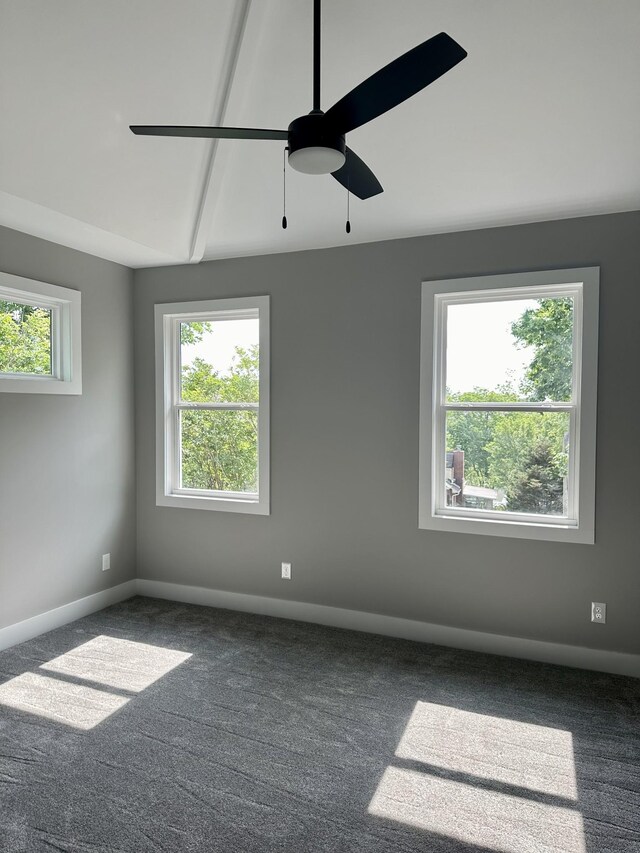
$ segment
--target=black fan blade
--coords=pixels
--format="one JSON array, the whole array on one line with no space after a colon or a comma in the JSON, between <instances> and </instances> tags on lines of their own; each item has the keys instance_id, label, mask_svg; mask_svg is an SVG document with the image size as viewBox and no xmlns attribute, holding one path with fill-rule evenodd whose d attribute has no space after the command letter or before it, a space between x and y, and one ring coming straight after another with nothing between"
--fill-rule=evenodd
<instances>
[{"instance_id":1,"label":"black fan blade","mask_svg":"<svg viewBox=\"0 0 640 853\"><path fill-rule=\"evenodd\" d=\"M357 86L327 111L326 118L339 133L347 133L379 116L412 96L447 72L467 56L466 51L446 33L442 32L414 48L382 68Z\"/></svg>"},{"instance_id":2,"label":"black fan blade","mask_svg":"<svg viewBox=\"0 0 640 853\"><path fill-rule=\"evenodd\" d=\"M383 188L371 170L351 149L346 148L346 159L344 165L338 170L332 173L333 177L337 180L354 195L363 200L383 192Z\"/></svg>"},{"instance_id":3,"label":"black fan blade","mask_svg":"<svg viewBox=\"0 0 640 853\"><path fill-rule=\"evenodd\" d=\"M131 131L137 135L172 137L206 138L213 139L250 139L287 140L289 134L284 130L196 126L146 126L130 126Z\"/></svg>"}]
</instances>

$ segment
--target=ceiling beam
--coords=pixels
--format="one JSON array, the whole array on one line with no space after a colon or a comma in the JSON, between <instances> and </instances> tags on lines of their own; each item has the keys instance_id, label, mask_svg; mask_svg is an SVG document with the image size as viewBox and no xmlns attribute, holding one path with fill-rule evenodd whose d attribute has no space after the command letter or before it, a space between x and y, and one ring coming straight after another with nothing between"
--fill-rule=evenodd
<instances>
[{"instance_id":1,"label":"ceiling beam","mask_svg":"<svg viewBox=\"0 0 640 853\"><path fill-rule=\"evenodd\" d=\"M0 190L0 225L64 246L134 268L182 264L186 262L186 255L179 255L162 251L68 215L56 210L10 194Z\"/></svg>"},{"instance_id":2,"label":"ceiling beam","mask_svg":"<svg viewBox=\"0 0 640 853\"><path fill-rule=\"evenodd\" d=\"M247 24L252 6L252 0L239 0L231 26L231 34L223 61L221 82L212 115L211 126L223 126L240 56L245 42ZM209 152L204 173L204 180L196 214L189 256L190 263L199 263L203 258L212 226L218 187L215 178L217 173L215 169L219 144L219 140L212 140L209 144Z\"/></svg>"}]
</instances>

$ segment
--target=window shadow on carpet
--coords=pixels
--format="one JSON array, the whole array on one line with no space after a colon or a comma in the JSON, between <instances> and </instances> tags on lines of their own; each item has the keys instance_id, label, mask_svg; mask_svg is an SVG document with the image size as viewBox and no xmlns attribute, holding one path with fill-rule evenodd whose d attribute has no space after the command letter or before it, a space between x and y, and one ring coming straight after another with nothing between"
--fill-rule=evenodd
<instances>
[{"instance_id":1,"label":"window shadow on carpet","mask_svg":"<svg viewBox=\"0 0 640 853\"><path fill-rule=\"evenodd\" d=\"M91 729L125 706L130 699L191 657L191 654L120 638L102 635L80 644L70 651L41 664L36 672L25 672L0 684L0 706L33 714L83 730Z\"/></svg>"}]
</instances>

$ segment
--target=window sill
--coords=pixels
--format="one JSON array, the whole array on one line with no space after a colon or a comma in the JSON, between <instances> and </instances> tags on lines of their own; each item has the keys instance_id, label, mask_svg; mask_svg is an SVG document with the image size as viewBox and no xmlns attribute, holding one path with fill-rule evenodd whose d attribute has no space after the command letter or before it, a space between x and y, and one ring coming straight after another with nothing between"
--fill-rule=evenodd
<instances>
[{"instance_id":1,"label":"window sill","mask_svg":"<svg viewBox=\"0 0 640 853\"><path fill-rule=\"evenodd\" d=\"M581 527L568 521L566 524L526 522L511 520L503 520L457 517L450 515L431 515L419 519L419 528L444 532L475 534L544 541L563 542L575 544L594 544L594 532L593 528Z\"/></svg>"},{"instance_id":2,"label":"window sill","mask_svg":"<svg viewBox=\"0 0 640 853\"><path fill-rule=\"evenodd\" d=\"M156 506L175 507L186 509L195 509L259 515L270 515L269 501L261 499L222 498L218 497L171 494L158 494L156 501Z\"/></svg>"},{"instance_id":3,"label":"window sill","mask_svg":"<svg viewBox=\"0 0 640 853\"><path fill-rule=\"evenodd\" d=\"M26 374L19 376L4 374L0 376L0 392L11 393L65 395L82 395L81 379L65 380L58 377L31 375Z\"/></svg>"}]
</instances>

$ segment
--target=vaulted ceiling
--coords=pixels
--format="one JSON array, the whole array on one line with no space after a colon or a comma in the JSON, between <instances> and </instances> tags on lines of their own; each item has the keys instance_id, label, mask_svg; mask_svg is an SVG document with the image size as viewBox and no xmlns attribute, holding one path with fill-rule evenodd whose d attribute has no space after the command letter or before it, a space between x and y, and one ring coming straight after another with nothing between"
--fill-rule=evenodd
<instances>
[{"instance_id":1,"label":"vaulted ceiling","mask_svg":"<svg viewBox=\"0 0 640 853\"><path fill-rule=\"evenodd\" d=\"M0 0L0 224L136 267L311 248L462 229L640 208L640 2L633 0L324 0L322 39L322 104L325 109L368 75L417 44L444 29L469 52L466 60L411 100L349 135L348 143L376 173L386 192L366 201L351 198L352 234L345 234L347 192L328 176L309 176L287 169L287 231L282 231L283 143L134 137L128 124L206 124L282 128L312 107L312 0Z\"/></svg>"}]
</instances>

